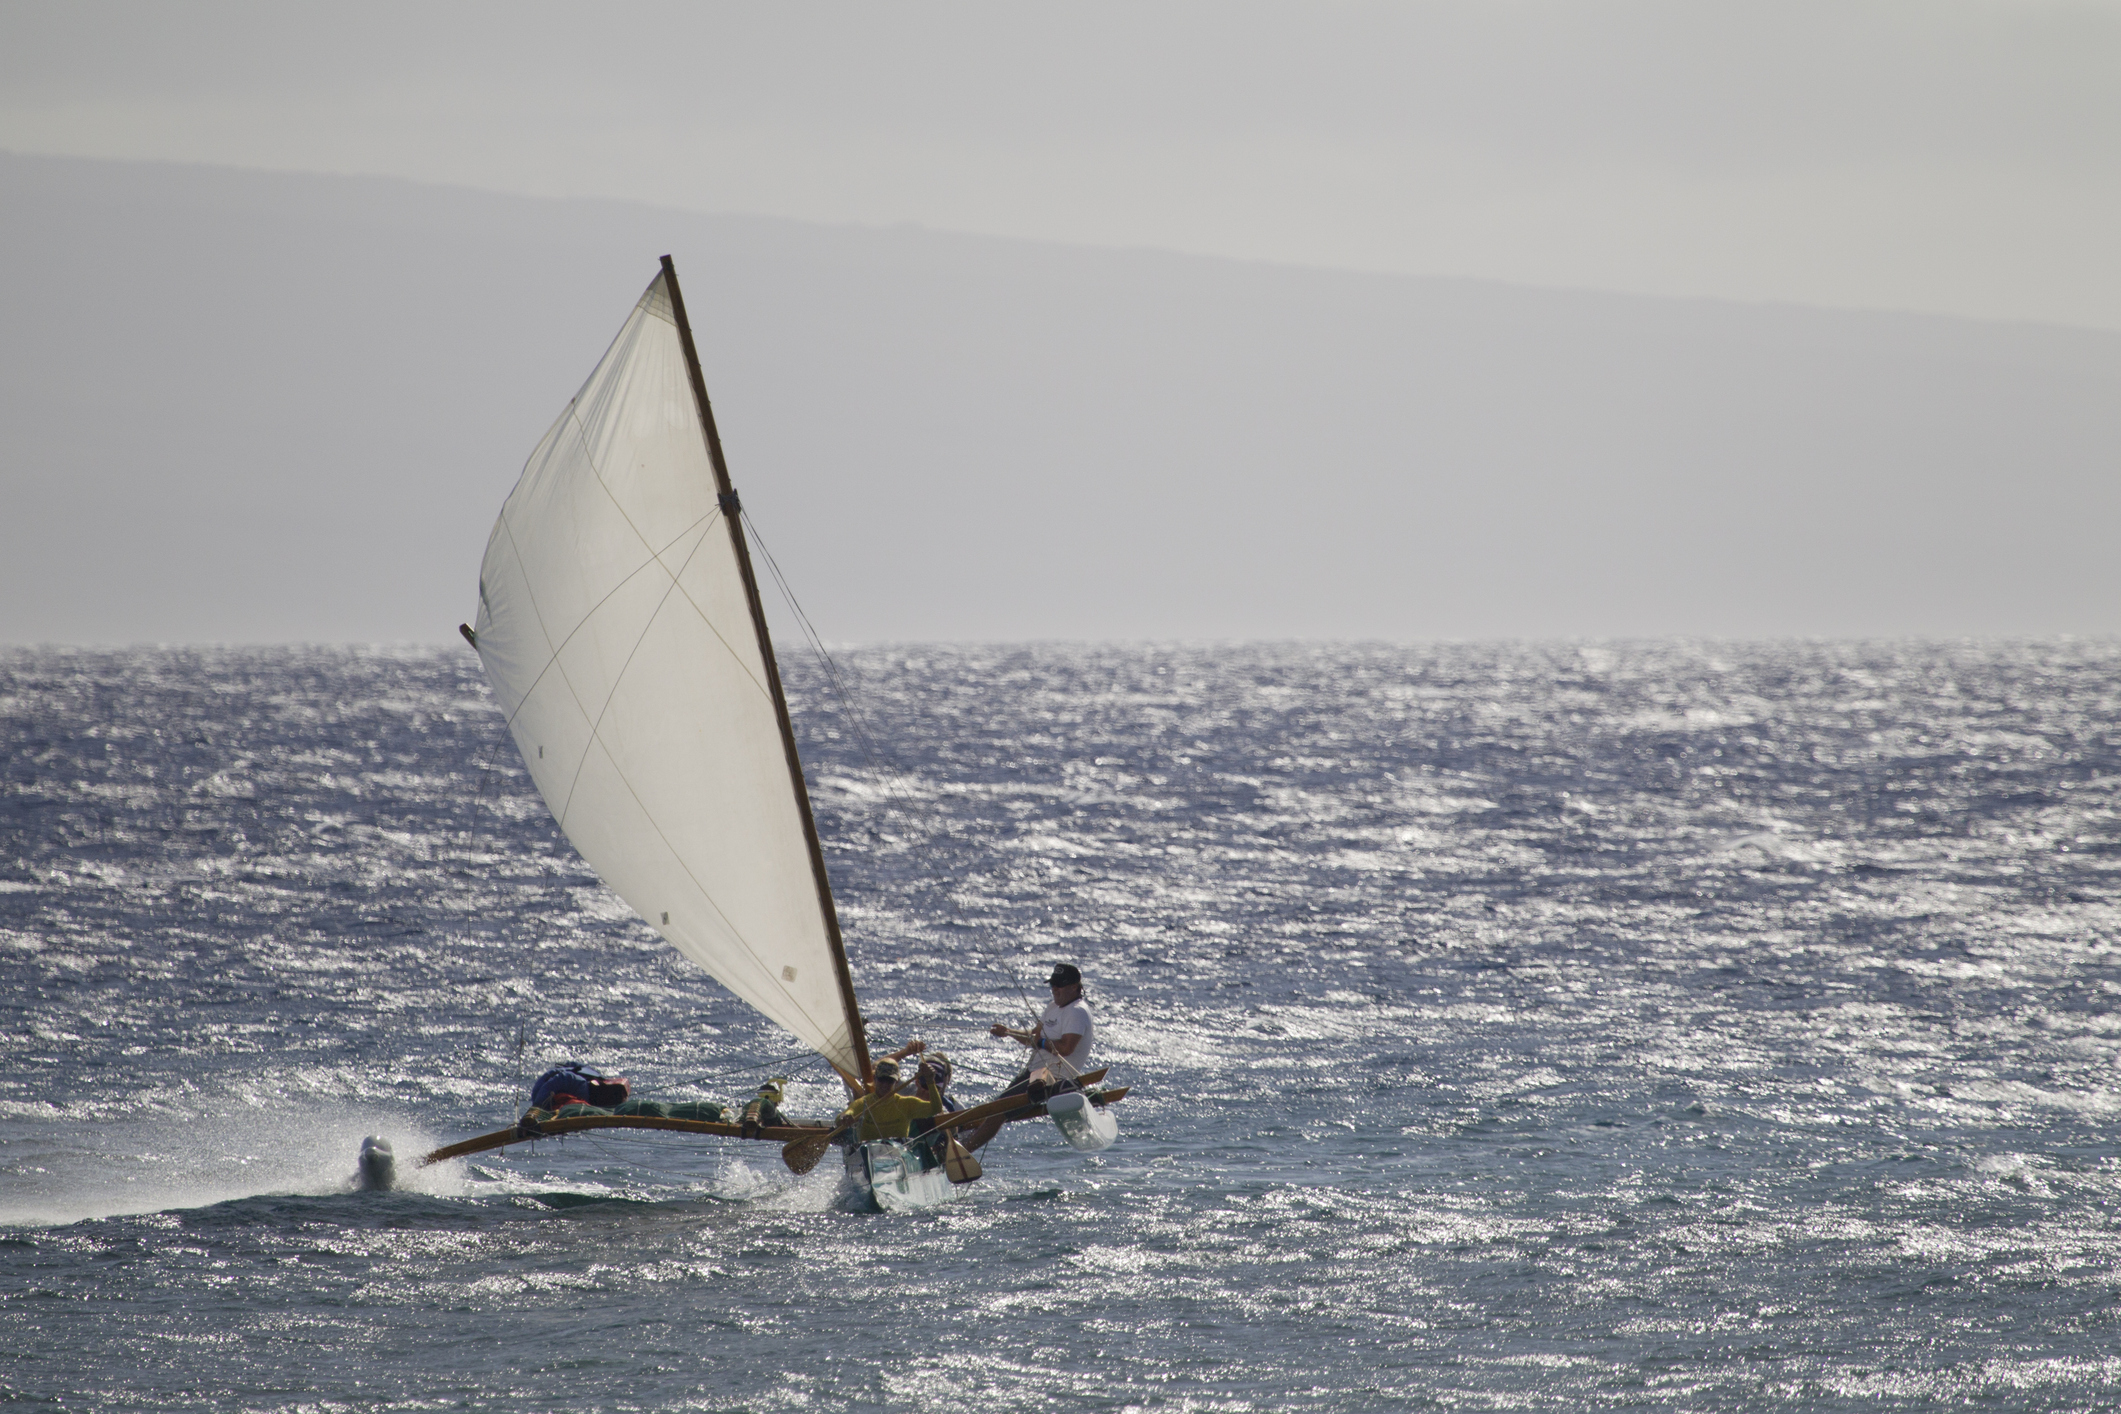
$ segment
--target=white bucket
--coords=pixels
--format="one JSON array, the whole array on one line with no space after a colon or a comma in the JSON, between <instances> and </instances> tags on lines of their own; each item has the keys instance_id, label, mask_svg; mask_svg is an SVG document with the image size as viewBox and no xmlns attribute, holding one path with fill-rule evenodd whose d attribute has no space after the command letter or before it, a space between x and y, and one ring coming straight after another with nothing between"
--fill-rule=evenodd
<instances>
[{"instance_id":1,"label":"white bucket","mask_svg":"<svg viewBox=\"0 0 2121 1414\"><path fill-rule=\"evenodd\" d=\"M1052 1096L1046 1103L1047 1113L1070 1144L1079 1150L1094 1152L1106 1148L1117 1139L1118 1124L1108 1107L1093 1106L1080 1091Z\"/></svg>"}]
</instances>

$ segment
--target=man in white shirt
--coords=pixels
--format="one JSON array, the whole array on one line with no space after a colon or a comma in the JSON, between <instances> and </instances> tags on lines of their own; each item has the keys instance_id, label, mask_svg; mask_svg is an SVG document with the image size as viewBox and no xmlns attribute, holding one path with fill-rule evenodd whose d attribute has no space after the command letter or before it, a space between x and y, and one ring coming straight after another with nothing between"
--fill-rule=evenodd
<instances>
[{"instance_id":1,"label":"man in white shirt","mask_svg":"<svg viewBox=\"0 0 2121 1414\"><path fill-rule=\"evenodd\" d=\"M1060 1076L1070 1076L1085 1070L1094 1038L1094 1024L1083 998L1081 971L1070 963L1057 964L1049 981L1053 1003L1043 1011L1038 1026L1029 1032L1016 1030L998 1023L990 1028L991 1035L1011 1037L1035 1050L1059 1057L1061 1063L1050 1067ZM1049 1056L1035 1053L1029 1070L1044 1069Z\"/></svg>"},{"instance_id":2,"label":"man in white shirt","mask_svg":"<svg viewBox=\"0 0 2121 1414\"><path fill-rule=\"evenodd\" d=\"M1084 1001L1081 973L1073 964L1057 963L1049 980L1053 1000L1034 1029L1020 1030L998 1023L989 1028L991 1036L1008 1037L1034 1049L1032 1061L1001 1095L1028 1090L1032 1073L1045 1070L1053 1077L1053 1090L1075 1088L1071 1078L1088 1068L1095 1032L1093 1020ZM1010 1116L1001 1116L985 1122L962 1140L968 1149L977 1149L993 1137Z\"/></svg>"}]
</instances>

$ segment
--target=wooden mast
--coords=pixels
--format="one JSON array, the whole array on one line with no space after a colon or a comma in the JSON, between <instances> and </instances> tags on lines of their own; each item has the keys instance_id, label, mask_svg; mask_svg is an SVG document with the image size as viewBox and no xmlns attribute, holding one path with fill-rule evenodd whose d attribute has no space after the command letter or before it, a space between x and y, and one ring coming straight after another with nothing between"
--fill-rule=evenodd
<instances>
[{"instance_id":1,"label":"wooden mast","mask_svg":"<svg viewBox=\"0 0 2121 1414\"><path fill-rule=\"evenodd\" d=\"M661 263L716 483L719 500L745 590L783 743L792 787L798 803L819 905L825 925L851 1043L859 1066L859 1080L864 1090L873 1089L874 1076L863 1020L856 999L834 901L774 651L741 520L741 507L728 471L672 259L667 253Z\"/></svg>"}]
</instances>

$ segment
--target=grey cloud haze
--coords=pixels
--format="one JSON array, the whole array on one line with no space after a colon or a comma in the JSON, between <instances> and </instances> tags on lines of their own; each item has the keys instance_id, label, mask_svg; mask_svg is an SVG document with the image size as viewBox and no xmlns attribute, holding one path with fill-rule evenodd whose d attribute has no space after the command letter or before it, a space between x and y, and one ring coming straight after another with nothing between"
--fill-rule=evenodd
<instances>
[{"instance_id":1,"label":"grey cloud haze","mask_svg":"<svg viewBox=\"0 0 2121 1414\"><path fill-rule=\"evenodd\" d=\"M2121 334L2024 325L1563 292L933 233L497 196L383 180L7 157L0 174L0 641L444 640L471 608L485 533L529 450L593 365L665 249L677 256L739 487L823 632L839 639L2113 633L2121 624L2113 533L2121 506Z\"/></svg>"},{"instance_id":2,"label":"grey cloud haze","mask_svg":"<svg viewBox=\"0 0 2121 1414\"><path fill-rule=\"evenodd\" d=\"M1274 5L1216 4L1005 6L725 5L9 6L0 53L0 146L24 151L388 175L551 197L623 198L686 209L881 223L1354 268L1656 293L1910 310L2121 328L2121 7L2108 0L1941 0L1736 6L1660 0Z\"/></svg>"}]
</instances>

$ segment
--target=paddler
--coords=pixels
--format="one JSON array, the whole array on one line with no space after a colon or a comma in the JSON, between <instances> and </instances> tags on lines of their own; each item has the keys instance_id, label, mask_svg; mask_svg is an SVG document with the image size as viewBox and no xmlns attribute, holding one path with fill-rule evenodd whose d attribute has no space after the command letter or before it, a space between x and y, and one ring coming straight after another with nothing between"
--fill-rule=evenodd
<instances>
[{"instance_id":1,"label":"paddler","mask_svg":"<svg viewBox=\"0 0 2121 1414\"><path fill-rule=\"evenodd\" d=\"M947 1092L953 1073L949 1057L940 1050L924 1055L913 1076L913 1093L917 1098L936 1101L936 1116L962 1108ZM933 1128L933 1117L922 1117L911 1121L910 1134L916 1138L927 1133Z\"/></svg>"},{"instance_id":2,"label":"paddler","mask_svg":"<svg viewBox=\"0 0 2121 1414\"><path fill-rule=\"evenodd\" d=\"M953 1065L947 1054L937 1051L925 1055L920 1066L916 1069L915 1084L916 1094L925 1098L932 1095L938 1102L942 1111L954 1111L961 1108L957 1101L946 1092L953 1079Z\"/></svg>"},{"instance_id":3,"label":"paddler","mask_svg":"<svg viewBox=\"0 0 2121 1414\"><path fill-rule=\"evenodd\" d=\"M993 1036L1011 1038L1033 1049L1031 1062L996 1098L1030 1090L1034 1077L1042 1077L1049 1090L1078 1089L1072 1079L1087 1067L1095 1033L1093 1020L1084 1001L1082 975L1075 965L1063 962L1056 964L1049 979L1052 1002L1033 1029L1019 1030L998 1022L989 1029ZM990 1140L1013 1115L1005 1115L989 1120L961 1139L967 1149L977 1149Z\"/></svg>"},{"instance_id":4,"label":"paddler","mask_svg":"<svg viewBox=\"0 0 2121 1414\"><path fill-rule=\"evenodd\" d=\"M927 1167L939 1166L944 1149L944 1135L934 1130L937 1116L961 1108L947 1092L952 1076L952 1067L948 1056L939 1050L924 1055L914 1074L913 1087L916 1098L935 1101L937 1106L934 1116L914 1118L909 1125L910 1149L920 1152Z\"/></svg>"},{"instance_id":5,"label":"paddler","mask_svg":"<svg viewBox=\"0 0 2121 1414\"><path fill-rule=\"evenodd\" d=\"M941 1109L940 1099L898 1092L899 1068L896 1059L886 1058L877 1062L874 1069L875 1086L871 1092L855 1100L838 1118L834 1128L850 1127L851 1138L858 1143L881 1139L907 1140L913 1120L932 1116Z\"/></svg>"},{"instance_id":6,"label":"paddler","mask_svg":"<svg viewBox=\"0 0 2121 1414\"><path fill-rule=\"evenodd\" d=\"M994 1037L1008 1037L1034 1049L1032 1061L1017 1083L1027 1082L1031 1072L1048 1067L1049 1057L1058 1059L1059 1064L1049 1067L1063 1077L1078 1074L1086 1067L1094 1039L1094 1024L1083 997L1083 980L1079 969L1071 963L1058 963L1048 980L1053 1003L1044 1010L1036 1027L1029 1030L1016 1030L998 1022L989 1029Z\"/></svg>"},{"instance_id":7,"label":"paddler","mask_svg":"<svg viewBox=\"0 0 2121 1414\"><path fill-rule=\"evenodd\" d=\"M741 1136L748 1139L758 1138L760 1129L785 1126L790 1123L779 1108L785 1097L786 1077L774 1077L760 1086L755 1097L743 1107L739 1120Z\"/></svg>"}]
</instances>

